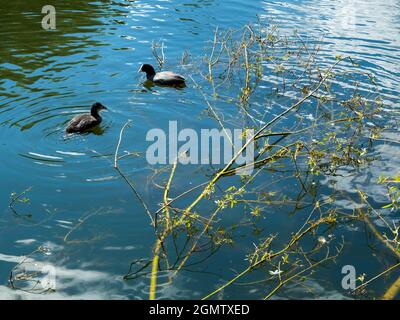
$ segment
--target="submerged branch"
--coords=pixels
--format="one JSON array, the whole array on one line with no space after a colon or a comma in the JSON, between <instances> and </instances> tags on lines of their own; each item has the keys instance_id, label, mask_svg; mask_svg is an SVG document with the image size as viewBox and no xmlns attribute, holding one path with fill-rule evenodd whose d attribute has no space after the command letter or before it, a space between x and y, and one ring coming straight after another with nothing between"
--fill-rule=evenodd
<instances>
[{"instance_id":1,"label":"submerged branch","mask_svg":"<svg viewBox=\"0 0 400 320\"><path fill-rule=\"evenodd\" d=\"M131 121L128 121L122 128L119 135L119 138L114 156L114 167L115 169L118 173L128 185L145 210L153 226L155 226L155 222L147 205L138 192L133 184L122 171L119 166L119 151L122 140L122 138L124 131L131 123Z\"/></svg>"}]
</instances>

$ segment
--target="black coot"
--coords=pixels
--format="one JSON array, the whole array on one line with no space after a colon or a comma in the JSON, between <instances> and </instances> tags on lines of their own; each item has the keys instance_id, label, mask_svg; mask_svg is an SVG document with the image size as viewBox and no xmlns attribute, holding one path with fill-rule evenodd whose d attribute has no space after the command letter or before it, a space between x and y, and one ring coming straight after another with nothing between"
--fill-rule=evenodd
<instances>
[{"instance_id":1,"label":"black coot","mask_svg":"<svg viewBox=\"0 0 400 320\"><path fill-rule=\"evenodd\" d=\"M145 72L147 77L147 80L154 82L155 84L173 86L180 86L185 85L185 79L183 76L173 72L167 71L160 72L156 73L154 68L151 65L147 64L143 64L139 70L139 72Z\"/></svg>"}]
</instances>

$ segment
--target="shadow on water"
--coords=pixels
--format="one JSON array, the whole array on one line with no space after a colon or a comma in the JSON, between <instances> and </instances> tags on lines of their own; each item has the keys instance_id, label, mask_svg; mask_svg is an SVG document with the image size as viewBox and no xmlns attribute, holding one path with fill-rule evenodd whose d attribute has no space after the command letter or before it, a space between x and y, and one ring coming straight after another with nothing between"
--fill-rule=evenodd
<instances>
[{"instance_id":1,"label":"shadow on water","mask_svg":"<svg viewBox=\"0 0 400 320\"><path fill-rule=\"evenodd\" d=\"M85 52L87 47L100 46L105 44L84 35L101 31L104 24L101 20L102 13L106 9L104 5L96 4L91 4L85 1L74 1L73 5L62 1L56 1L52 4L57 8L57 29L49 32L41 28L41 21L44 16L41 12L42 7L49 3L45 1L15 1L3 3L0 12L2 25L7 27L7 31L2 34L2 45L0 49L1 62L14 67L2 68L0 74L2 78L14 81L22 86L30 86L43 75L35 75L35 70L51 65L55 72L61 71L69 66L82 63L82 61L72 61L64 63L53 64L57 58L66 57L76 54ZM93 13L88 16L87 12Z\"/></svg>"},{"instance_id":2,"label":"shadow on water","mask_svg":"<svg viewBox=\"0 0 400 320\"><path fill-rule=\"evenodd\" d=\"M155 87L168 88L172 88L178 90L182 90L186 88L187 87L185 84L177 85L165 85L157 84L149 80L147 80L143 83L143 87L147 89L149 91L153 91L154 86Z\"/></svg>"},{"instance_id":3,"label":"shadow on water","mask_svg":"<svg viewBox=\"0 0 400 320\"><path fill-rule=\"evenodd\" d=\"M79 134L75 133L71 134L66 134L64 135L65 139L71 138L73 137L77 137L79 136L93 134L97 136L102 136L105 132L105 128L104 128L100 125L97 126L91 129L87 130L84 132Z\"/></svg>"}]
</instances>

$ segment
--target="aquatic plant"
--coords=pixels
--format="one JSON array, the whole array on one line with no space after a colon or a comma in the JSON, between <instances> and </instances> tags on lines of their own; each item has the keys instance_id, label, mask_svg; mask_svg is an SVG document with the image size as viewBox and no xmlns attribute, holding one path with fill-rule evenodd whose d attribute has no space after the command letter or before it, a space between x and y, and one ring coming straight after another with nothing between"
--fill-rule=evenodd
<instances>
[{"instance_id":1,"label":"aquatic plant","mask_svg":"<svg viewBox=\"0 0 400 320\"><path fill-rule=\"evenodd\" d=\"M229 121L234 121L236 126L255 129L255 133L224 167L214 169L204 182L171 197L175 179L179 174L178 157L171 167L167 166L156 170L151 180L156 188L163 188L163 198L159 209L153 213L119 166L119 150L126 125L122 128L115 157L115 168L128 184L148 215L155 232L155 243L151 258L133 261L125 279L133 279L150 274L149 299L157 299L158 275L160 271L168 271L168 284L172 283L177 275L203 263L223 249L235 247L236 230L247 230L249 239L254 239L254 249L242 257L248 265L202 298L222 298L225 289L233 285L247 286L264 285L265 291L261 298L268 299L290 283L303 283L314 274L318 267L335 261L345 245L345 239L334 234L338 225L360 222L367 223L376 236L398 256L399 251L398 228L385 223L391 238L377 230L369 218L372 213L385 220L367 201L367 196L359 191L360 199L369 209L347 209L337 205L336 199L347 196L333 188L328 196L319 191L319 177L339 177L343 168L349 171L361 170L374 160L371 151L384 127L379 120L383 108L375 78L370 74L362 71L352 57L335 56L328 66L326 59L319 55L320 48L317 41L306 41L298 32L290 37L280 34L277 26L264 24L259 20L256 25L247 25L238 30L215 31L209 54L198 61L185 52L181 62L194 74L189 78L205 102L205 114L214 119L220 128L225 131ZM291 215L302 215L300 226L293 223L293 229L282 237L275 232L265 233L265 225L262 221L270 212L284 207ZM234 166L234 159L245 151L250 142L256 143L253 174L239 177L234 174L244 166ZM388 188L391 201L385 208L398 209L399 194L397 187ZM163 45L153 45L153 52L161 67L165 62ZM228 120L218 105L236 106L237 112ZM284 179L290 182L292 191L297 193L297 197L291 197L279 187ZM241 210L242 215L236 223L227 218L233 208ZM360 286L353 293L360 293L360 288L365 288L371 280L364 282L364 276L359 276ZM366 92L358 89L359 82L370 82L370 90ZM259 280L246 283L242 279L251 274L258 274ZM278 100L281 107L277 110L267 106ZM391 288L385 298L396 296ZM276 81L271 82L271 74L276 74ZM390 273L399 264L386 270ZM352 83L343 88L342 83ZM385 182L397 182L396 178ZM161 47L162 55L156 52ZM155 183L156 178L164 181Z\"/></svg>"}]
</instances>

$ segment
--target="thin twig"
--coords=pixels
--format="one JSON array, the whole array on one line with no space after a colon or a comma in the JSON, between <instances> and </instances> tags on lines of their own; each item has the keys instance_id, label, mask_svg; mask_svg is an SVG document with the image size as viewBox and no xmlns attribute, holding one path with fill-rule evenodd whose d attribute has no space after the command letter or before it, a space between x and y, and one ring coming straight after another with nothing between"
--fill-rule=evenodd
<instances>
[{"instance_id":1,"label":"thin twig","mask_svg":"<svg viewBox=\"0 0 400 320\"><path fill-rule=\"evenodd\" d=\"M124 180L128 185L139 201L145 210L150 219L153 226L155 226L155 222L148 207L140 195L136 190L135 186L133 184L126 176L122 171L119 166L119 151L122 140L123 134L125 129L131 124L131 120L128 120L122 128L119 135L119 139L117 145L114 157L114 167L118 173Z\"/></svg>"}]
</instances>

